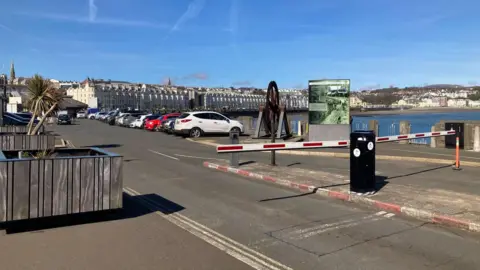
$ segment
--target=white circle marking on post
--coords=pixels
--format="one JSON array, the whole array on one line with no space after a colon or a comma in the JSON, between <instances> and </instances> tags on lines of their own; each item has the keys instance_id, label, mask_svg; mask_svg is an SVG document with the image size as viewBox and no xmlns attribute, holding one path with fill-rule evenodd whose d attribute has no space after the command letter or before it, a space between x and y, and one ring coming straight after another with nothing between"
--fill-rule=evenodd
<instances>
[{"instance_id":1,"label":"white circle marking on post","mask_svg":"<svg viewBox=\"0 0 480 270\"><path fill-rule=\"evenodd\" d=\"M373 150L374 146L373 142L369 142L367 145L367 147L369 151Z\"/></svg>"},{"instance_id":2,"label":"white circle marking on post","mask_svg":"<svg viewBox=\"0 0 480 270\"><path fill-rule=\"evenodd\" d=\"M359 157L361 153L359 149L357 148L355 148L353 152L353 153L355 157Z\"/></svg>"}]
</instances>

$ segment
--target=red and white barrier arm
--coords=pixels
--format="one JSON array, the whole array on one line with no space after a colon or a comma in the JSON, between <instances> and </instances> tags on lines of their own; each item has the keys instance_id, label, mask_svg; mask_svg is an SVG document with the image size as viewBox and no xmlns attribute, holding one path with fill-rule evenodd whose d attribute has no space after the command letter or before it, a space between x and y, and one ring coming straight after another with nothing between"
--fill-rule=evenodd
<instances>
[{"instance_id":1,"label":"red and white barrier arm","mask_svg":"<svg viewBox=\"0 0 480 270\"><path fill-rule=\"evenodd\" d=\"M321 141L303 142L281 143L254 144L243 144L221 145L217 145L217 153L249 152L279 150L307 149L324 148L338 147L342 147L349 146L350 142L349 140L344 140L342 141Z\"/></svg>"},{"instance_id":2,"label":"red and white barrier arm","mask_svg":"<svg viewBox=\"0 0 480 270\"><path fill-rule=\"evenodd\" d=\"M422 138L437 137L442 136L455 135L457 131L451 130L449 131L430 132L424 133L417 133L402 135L391 136L381 137L377 137L376 140L377 143L388 142L406 140L417 139Z\"/></svg>"},{"instance_id":3,"label":"red and white barrier arm","mask_svg":"<svg viewBox=\"0 0 480 270\"><path fill-rule=\"evenodd\" d=\"M217 153L251 152L263 151L282 150L307 149L342 147L350 146L350 140L344 140L342 141L321 141L303 142L281 143L253 144L242 144L220 145L217 146ZM418 133L402 135L382 137L377 137L376 140L377 143L398 141L403 140L408 140L422 138L445 136L457 134L454 130L449 131L432 132L422 133Z\"/></svg>"}]
</instances>

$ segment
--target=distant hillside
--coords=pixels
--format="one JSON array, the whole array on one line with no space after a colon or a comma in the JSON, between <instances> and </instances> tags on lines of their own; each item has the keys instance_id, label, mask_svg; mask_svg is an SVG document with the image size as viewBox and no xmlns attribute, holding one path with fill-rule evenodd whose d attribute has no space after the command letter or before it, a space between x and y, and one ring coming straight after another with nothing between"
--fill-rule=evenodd
<instances>
[{"instance_id":1,"label":"distant hillside","mask_svg":"<svg viewBox=\"0 0 480 270\"><path fill-rule=\"evenodd\" d=\"M465 87L461 85L449 84L436 84L432 85L428 85L423 87L423 88L432 89L430 88L439 89L437 88L446 89L459 88L463 88Z\"/></svg>"},{"instance_id":2,"label":"distant hillside","mask_svg":"<svg viewBox=\"0 0 480 270\"><path fill-rule=\"evenodd\" d=\"M452 90L457 89L463 89L466 87L465 86L453 84L431 84L433 85L419 86L414 86L402 88L393 87L370 90L363 90L360 92L383 93L387 93L385 92L393 93L406 90L409 91L417 91L422 92L430 91L433 89L448 89Z\"/></svg>"}]
</instances>

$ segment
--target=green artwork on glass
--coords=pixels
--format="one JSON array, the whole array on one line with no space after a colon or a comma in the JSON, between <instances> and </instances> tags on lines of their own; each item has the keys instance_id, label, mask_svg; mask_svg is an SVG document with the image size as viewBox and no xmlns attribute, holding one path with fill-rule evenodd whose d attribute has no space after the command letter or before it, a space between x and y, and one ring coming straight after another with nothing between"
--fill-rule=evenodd
<instances>
[{"instance_id":1,"label":"green artwork on glass","mask_svg":"<svg viewBox=\"0 0 480 270\"><path fill-rule=\"evenodd\" d=\"M309 124L317 125L324 124L343 124L350 125L350 108L349 104L350 88L350 80L343 79L341 80L317 80L309 81Z\"/></svg>"}]
</instances>

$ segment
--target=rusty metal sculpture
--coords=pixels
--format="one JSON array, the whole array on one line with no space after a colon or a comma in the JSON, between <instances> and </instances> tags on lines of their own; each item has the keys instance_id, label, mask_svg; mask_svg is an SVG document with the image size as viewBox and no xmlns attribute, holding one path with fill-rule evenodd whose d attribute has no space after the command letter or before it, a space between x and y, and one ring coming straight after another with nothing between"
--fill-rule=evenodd
<instances>
[{"instance_id":1,"label":"rusty metal sculpture","mask_svg":"<svg viewBox=\"0 0 480 270\"><path fill-rule=\"evenodd\" d=\"M263 112L263 118L265 131L267 135L271 135L272 133L276 133L276 124L279 118L280 114L280 101L278 87L275 81L271 81L269 84L267 89L266 102ZM275 130L272 130L272 126L273 126Z\"/></svg>"},{"instance_id":2,"label":"rusty metal sculpture","mask_svg":"<svg viewBox=\"0 0 480 270\"><path fill-rule=\"evenodd\" d=\"M279 90L276 81L271 81L268 85L266 97L266 101L265 105L260 107L258 121L256 126L255 133L254 137L258 138L265 137L271 137L276 135L277 138L281 138L283 129L285 129L286 136L290 136L290 133L287 121L285 105L280 105L280 99ZM261 136L260 134L262 129L265 135Z\"/></svg>"}]
</instances>

